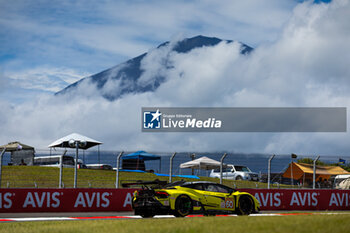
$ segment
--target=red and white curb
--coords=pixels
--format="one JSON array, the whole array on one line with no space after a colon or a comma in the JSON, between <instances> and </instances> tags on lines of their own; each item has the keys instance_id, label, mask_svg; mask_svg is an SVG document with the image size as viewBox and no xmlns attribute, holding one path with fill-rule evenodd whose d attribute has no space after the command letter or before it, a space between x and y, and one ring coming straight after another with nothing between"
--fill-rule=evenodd
<instances>
[{"instance_id":1,"label":"red and white curb","mask_svg":"<svg viewBox=\"0 0 350 233\"><path fill-rule=\"evenodd\" d=\"M84 220L102 220L123 219L142 219L142 217L140 216L94 216L92 217L35 217L29 218L31 217L21 218L6 218L0 219L0 222L22 222L43 221L63 221ZM281 216L302 215L318 215L339 214L350 214L348 213L264 213L262 214L253 214L249 215L250 217L271 216ZM172 215L157 215L152 218L176 218ZM216 215L216 217L237 217L237 215ZM203 215L189 215L186 217L203 217Z\"/></svg>"}]
</instances>

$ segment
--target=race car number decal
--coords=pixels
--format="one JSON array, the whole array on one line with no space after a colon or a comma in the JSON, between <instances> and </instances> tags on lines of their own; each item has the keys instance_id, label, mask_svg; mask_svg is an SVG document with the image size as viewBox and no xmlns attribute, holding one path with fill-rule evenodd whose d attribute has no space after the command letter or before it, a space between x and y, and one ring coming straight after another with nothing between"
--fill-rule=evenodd
<instances>
[{"instance_id":1,"label":"race car number decal","mask_svg":"<svg viewBox=\"0 0 350 233\"><path fill-rule=\"evenodd\" d=\"M230 208L230 209L234 208L234 202L233 198L226 198L225 201L225 206L226 208Z\"/></svg>"},{"instance_id":2,"label":"race car number decal","mask_svg":"<svg viewBox=\"0 0 350 233\"><path fill-rule=\"evenodd\" d=\"M222 201L220 205L221 208L225 208L226 205L224 201Z\"/></svg>"},{"instance_id":3,"label":"race car number decal","mask_svg":"<svg viewBox=\"0 0 350 233\"><path fill-rule=\"evenodd\" d=\"M164 206L169 206L169 201L167 200L164 201Z\"/></svg>"}]
</instances>

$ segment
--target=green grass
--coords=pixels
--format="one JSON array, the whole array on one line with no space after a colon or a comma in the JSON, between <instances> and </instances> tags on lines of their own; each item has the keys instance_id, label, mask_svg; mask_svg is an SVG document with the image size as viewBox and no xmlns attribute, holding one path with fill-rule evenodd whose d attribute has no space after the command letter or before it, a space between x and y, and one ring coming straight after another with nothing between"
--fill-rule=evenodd
<instances>
[{"instance_id":1,"label":"green grass","mask_svg":"<svg viewBox=\"0 0 350 233\"><path fill-rule=\"evenodd\" d=\"M59 168L49 167L27 166L3 166L1 187L6 188L6 187L13 188L31 188L35 187L42 188L57 188L59 184ZM93 187L94 188L114 188L116 179L116 171L106 170L78 169L78 187L83 188ZM140 180L154 180L156 179L168 181L168 177L157 176L151 173L119 172L120 182ZM224 180L224 184L231 187L242 188L266 188L268 184L249 181L240 181ZM63 179L64 187L68 188L73 187L74 177L74 168L63 168ZM206 180L219 183L219 178L201 177L201 180ZM173 181L184 179L190 181L198 181L198 179L187 179L175 177L174 176ZM289 186L280 186L284 188Z\"/></svg>"},{"instance_id":2,"label":"green grass","mask_svg":"<svg viewBox=\"0 0 350 233\"><path fill-rule=\"evenodd\" d=\"M212 217L165 219L148 219L126 220L79 221L64 221L42 222L22 222L0 223L0 232L8 233L17 232L34 233L47 232L54 233L58 232L91 233L101 232L136 233L145 233L150 232L155 233L159 232L164 233L172 232L177 233L192 233L196 232L207 233L228 232L232 233L236 232L243 233L255 232L253 233L266 232L272 233L274 232L293 233L297 232L314 233L325 233L329 232L334 233L342 233L349 232L350 226L349 215L345 214L338 214L336 215L316 215L294 216L258 217Z\"/></svg>"}]
</instances>

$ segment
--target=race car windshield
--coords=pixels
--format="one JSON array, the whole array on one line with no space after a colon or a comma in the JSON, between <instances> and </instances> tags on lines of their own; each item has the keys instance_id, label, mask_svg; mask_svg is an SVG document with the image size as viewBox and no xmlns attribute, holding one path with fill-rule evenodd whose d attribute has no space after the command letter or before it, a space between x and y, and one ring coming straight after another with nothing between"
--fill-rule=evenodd
<instances>
[{"instance_id":1,"label":"race car windshield","mask_svg":"<svg viewBox=\"0 0 350 233\"><path fill-rule=\"evenodd\" d=\"M187 184L183 185L183 187L192 188L192 189L201 190L205 190L203 184L201 183L196 183L192 184Z\"/></svg>"},{"instance_id":2,"label":"race car windshield","mask_svg":"<svg viewBox=\"0 0 350 233\"><path fill-rule=\"evenodd\" d=\"M190 184L185 184L181 186L184 187L191 188L193 189L206 191L213 192L227 193L231 193L236 190L231 188L220 184L212 183L188 183Z\"/></svg>"},{"instance_id":3,"label":"race car windshield","mask_svg":"<svg viewBox=\"0 0 350 233\"><path fill-rule=\"evenodd\" d=\"M208 184L204 185L205 187L205 191L215 192L226 193L231 193L235 190L233 189L223 185L217 184Z\"/></svg>"}]
</instances>

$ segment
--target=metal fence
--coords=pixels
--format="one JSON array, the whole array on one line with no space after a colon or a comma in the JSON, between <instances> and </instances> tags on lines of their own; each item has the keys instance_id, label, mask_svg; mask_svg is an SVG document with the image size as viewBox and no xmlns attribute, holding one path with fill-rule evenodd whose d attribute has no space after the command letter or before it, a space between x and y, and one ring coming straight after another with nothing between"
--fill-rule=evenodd
<instances>
[{"instance_id":1,"label":"metal fence","mask_svg":"<svg viewBox=\"0 0 350 233\"><path fill-rule=\"evenodd\" d=\"M143 166L140 166L137 172L133 172L128 169L123 169L123 157L134 151L111 151L92 149L87 151L79 150L78 157L81 164L92 165L97 165L91 169L78 169L78 175L77 186L81 187L108 188L121 187L121 181L127 180L156 179L172 181L178 179L201 180L205 179L239 188L336 188L336 181L333 176L325 182L324 180L321 182L317 179L319 174L315 173L311 182L304 182L307 180L295 179L291 173L292 178L287 178L282 175L291 163L299 160L308 158L313 162L318 160L327 164L334 164L349 166L350 156L341 156L323 155L319 156L313 155L278 155L256 154L228 153L221 152L211 153L187 152L176 153L172 152L148 152L160 156L160 160L143 161ZM54 188L74 187L74 173L73 168L63 167L61 171L57 165L57 169L48 168L32 169L27 169L13 165L11 167L11 153L6 152L3 157L2 165L3 164L1 184L1 188L24 187ZM204 156L218 161L222 164L214 171L221 176L216 178L210 177L211 169L206 170L200 169L180 168L180 164L203 157ZM246 166L253 172L257 173L258 179L254 181L237 180L224 175L227 164ZM65 149L48 150L35 150L35 157L62 155ZM75 157L76 150L72 149L68 149L65 155ZM107 170L113 168L115 170ZM97 171L101 169L104 171Z\"/></svg>"}]
</instances>

